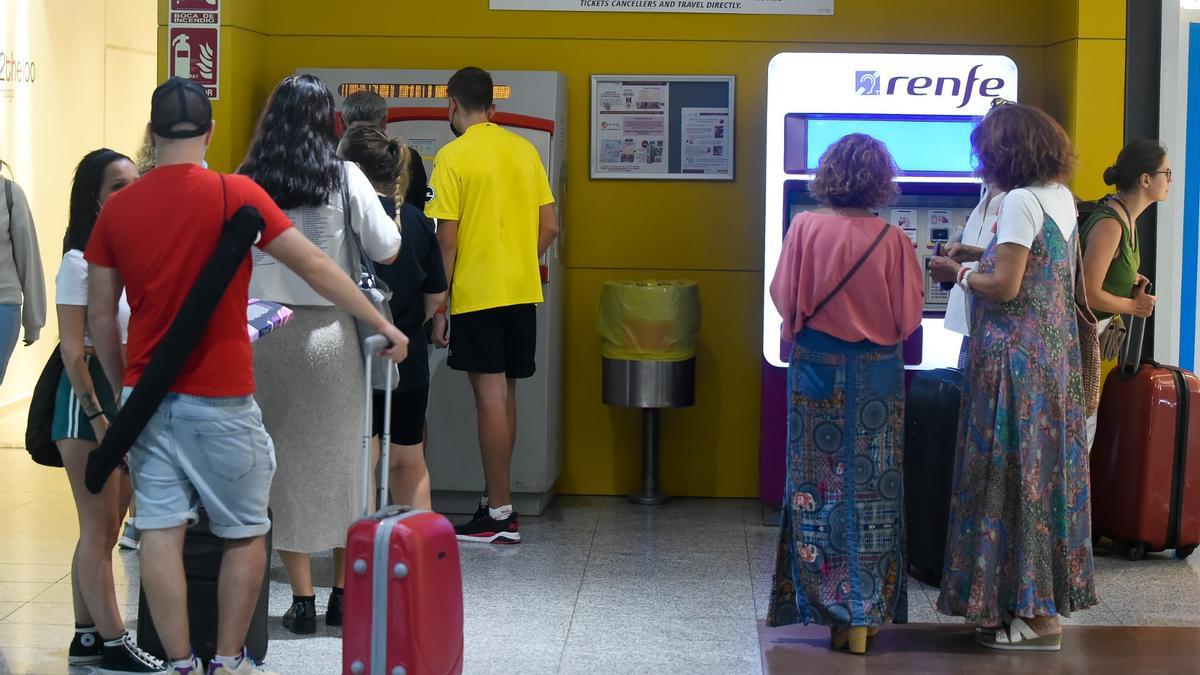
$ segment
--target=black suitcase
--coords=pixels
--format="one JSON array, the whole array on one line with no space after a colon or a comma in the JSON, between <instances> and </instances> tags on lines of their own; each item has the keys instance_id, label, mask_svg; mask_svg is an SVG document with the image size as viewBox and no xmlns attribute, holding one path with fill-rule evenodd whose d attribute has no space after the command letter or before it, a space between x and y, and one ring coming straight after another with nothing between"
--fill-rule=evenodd
<instances>
[{"instance_id":1,"label":"black suitcase","mask_svg":"<svg viewBox=\"0 0 1200 675\"><path fill-rule=\"evenodd\" d=\"M191 646L206 665L216 653L218 614L218 580L225 542L211 533L205 511L200 509L198 523L187 530L184 542L184 565L187 584L188 615ZM268 563L264 570L264 579L257 604L246 635L245 646L260 663L265 659L268 645L269 555L271 550L271 534L267 534ZM144 589L140 588L139 610L137 624L137 642L146 651L161 659L168 659L152 620Z\"/></svg>"},{"instance_id":2,"label":"black suitcase","mask_svg":"<svg viewBox=\"0 0 1200 675\"><path fill-rule=\"evenodd\" d=\"M908 562L910 574L922 582L935 587L940 585L947 534L963 376L956 368L918 372L911 380L906 399L905 420L904 473Z\"/></svg>"}]
</instances>

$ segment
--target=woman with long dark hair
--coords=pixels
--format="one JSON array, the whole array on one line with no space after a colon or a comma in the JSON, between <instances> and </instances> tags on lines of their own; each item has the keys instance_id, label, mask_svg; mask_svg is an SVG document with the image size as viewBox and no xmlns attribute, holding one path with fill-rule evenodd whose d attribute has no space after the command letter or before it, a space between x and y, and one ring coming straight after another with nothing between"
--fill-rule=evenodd
<instances>
[{"instance_id":1,"label":"woman with long dark hair","mask_svg":"<svg viewBox=\"0 0 1200 675\"><path fill-rule=\"evenodd\" d=\"M93 349L87 326L88 266L83 256L98 215L107 198L138 179L138 169L127 156L104 147L87 154L77 166L70 195L69 222L64 242L64 255L56 280L56 302L64 369L57 391L51 437L59 449L72 491L79 522L79 537L72 563L72 583L76 633L68 651L71 665L99 664L109 672L149 672L131 646L121 641L126 633L114 587L112 556L122 519L130 500L130 485L126 472L114 472L99 495L90 493L84 479L89 454L106 431L116 409L114 392ZM129 317L129 306L122 295L118 315L123 342Z\"/></svg>"},{"instance_id":2,"label":"woman with long dark hair","mask_svg":"<svg viewBox=\"0 0 1200 675\"><path fill-rule=\"evenodd\" d=\"M258 400L265 424L276 445L277 469L271 490L274 545L279 551L293 589L293 604L282 619L285 627L297 634L316 631L316 609L310 554L335 549L335 580L325 616L329 625L341 625L345 535L357 515L363 409L363 361L353 316L332 306L300 278L266 254L255 258L250 296L292 305L296 319L276 337L256 343L255 364ZM301 231L352 276L357 276L359 245L372 260L391 263L399 253L401 231L384 211L369 180L355 164L337 159L332 95L320 80L311 74L285 77L270 97L239 173L250 176L265 190Z\"/></svg>"},{"instance_id":3,"label":"woman with long dark hair","mask_svg":"<svg viewBox=\"0 0 1200 675\"><path fill-rule=\"evenodd\" d=\"M954 282L972 297L969 364L962 397L949 526L938 610L977 625L976 642L989 649L1059 651L1063 639L1060 618L1096 604L1091 539L1089 471L1085 441L1085 406L1075 302L1075 280L1078 238L1074 197L1064 183L1072 174L1075 152L1065 130L1045 112L1026 105L1004 104L993 108L970 136L981 179L1006 193L989 246L982 252L963 250L931 259L931 274L935 281ZM961 264L972 258L980 262L974 270Z\"/></svg>"},{"instance_id":4,"label":"woman with long dark hair","mask_svg":"<svg viewBox=\"0 0 1200 675\"><path fill-rule=\"evenodd\" d=\"M1172 180L1172 172L1165 148L1157 140L1137 139L1126 145L1119 154L1115 163L1103 172L1105 184L1116 188L1116 192L1101 198L1093 210L1079 226L1084 259L1084 277L1089 307L1096 313L1099 331L1119 330L1120 315L1147 317L1153 313L1156 298L1148 293L1149 280L1140 274L1141 252L1136 221L1150 206L1167 198ZM1093 414L1087 420L1088 448L1093 444L1098 417Z\"/></svg>"}]
</instances>

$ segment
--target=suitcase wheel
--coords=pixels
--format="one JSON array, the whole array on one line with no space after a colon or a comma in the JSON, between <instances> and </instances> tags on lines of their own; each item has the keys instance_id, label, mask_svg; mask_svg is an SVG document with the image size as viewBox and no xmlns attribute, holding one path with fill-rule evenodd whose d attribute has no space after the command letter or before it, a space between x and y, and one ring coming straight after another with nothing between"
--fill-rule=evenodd
<instances>
[{"instance_id":1,"label":"suitcase wheel","mask_svg":"<svg viewBox=\"0 0 1200 675\"><path fill-rule=\"evenodd\" d=\"M1196 543L1191 545L1185 546L1176 549L1175 556L1178 560L1185 560L1194 553L1197 548Z\"/></svg>"}]
</instances>

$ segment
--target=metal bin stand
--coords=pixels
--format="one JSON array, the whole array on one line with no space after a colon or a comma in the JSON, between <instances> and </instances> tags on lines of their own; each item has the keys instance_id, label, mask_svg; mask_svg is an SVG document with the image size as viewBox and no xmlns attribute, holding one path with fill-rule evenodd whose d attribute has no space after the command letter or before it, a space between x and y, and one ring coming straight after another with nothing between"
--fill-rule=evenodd
<instances>
[{"instance_id":1,"label":"metal bin stand","mask_svg":"<svg viewBox=\"0 0 1200 675\"><path fill-rule=\"evenodd\" d=\"M689 407L695 404L695 358L676 362L610 359L603 357L603 404L642 409L643 418L642 441L643 463L643 489L629 496L630 502L641 505L660 505L671 499L658 490L660 434L660 413L662 408Z\"/></svg>"}]
</instances>

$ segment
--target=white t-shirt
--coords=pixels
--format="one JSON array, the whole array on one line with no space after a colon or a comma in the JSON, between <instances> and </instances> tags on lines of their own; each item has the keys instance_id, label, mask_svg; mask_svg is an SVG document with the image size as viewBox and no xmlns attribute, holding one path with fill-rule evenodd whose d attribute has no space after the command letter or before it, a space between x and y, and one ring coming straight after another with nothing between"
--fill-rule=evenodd
<instances>
[{"instance_id":1,"label":"white t-shirt","mask_svg":"<svg viewBox=\"0 0 1200 675\"><path fill-rule=\"evenodd\" d=\"M999 193L989 199L989 194L985 191L980 201L967 220L961 239L962 244L986 249L993 237L993 228L997 222L999 212L1006 193ZM969 335L969 302L964 291L956 284L951 289L948 301L944 323L947 329L963 335ZM978 266L978 262L969 262L962 265L973 270ZM988 204L985 212L984 203Z\"/></svg>"},{"instance_id":2,"label":"white t-shirt","mask_svg":"<svg viewBox=\"0 0 1200 675\"><path fill-rule=\"evenodd\" d=\"M396 256L401 246L400 228L385 212L371 183L356 164L344 161L347 171L351 227L358 233L367 256L376 262ZM352 269L357 269L357 252L346 231L342 193L340 189L331 194L326 204L316 207L303 207L285 210L285 214L304 235L328 255L350 276ZM250 297L295 305L328 306L332 304L299 277L269 255L255 248L253 252L253 273L250 288ZM355 264L351 265L351 256L355 256Z\"/></svg>"},{"instance_id":3,"label":"white t-shirt","mask_svg":"<svg viewBox=\"0 0 1200 675\"><path fill-rule=\"evenodd\" d=\"M88 264L83 256L83 252L73 248L64 255L56 280L56 294L55 301L57 305L86 307L88 303ZM124 291L118 302L118 325L122 344L126 343L130 309ZM89 331L85 328L84 345L88 347L93 346Z\"/></svg>"},{"instance_id":4,"label":"white t-shirt","mask_svg":"<svg viewBox=\"0 0 1200 675\"><path fill-rule=\"evenodd\" d=\"M1066 186L1059 184L1021 188L1009 192L1003 201L997 222L997 244L1012 243L1029 249L1041 230L1045 213L1051 216L1065 240L1069 241L1076 228L1077 212L1073 195Z\"/></svg>"}]
</instances>

